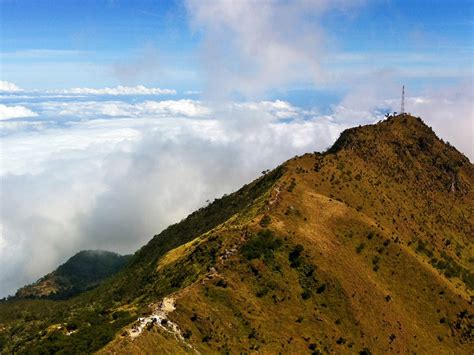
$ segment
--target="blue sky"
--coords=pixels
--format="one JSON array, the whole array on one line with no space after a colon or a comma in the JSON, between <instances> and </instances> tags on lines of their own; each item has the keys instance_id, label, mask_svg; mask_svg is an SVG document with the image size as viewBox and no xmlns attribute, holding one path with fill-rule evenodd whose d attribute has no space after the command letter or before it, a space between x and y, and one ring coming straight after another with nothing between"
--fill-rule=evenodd
<instances>
[{"instance_id":1,"label":"blue sky","mask_svg":"<svg viewBox=\"0 0 474 355\"><path fill-rule=\"evenodd\" d=\"M399 111L401 86L407 85L406 111L419 116L443 138L474 160L473 67L473 1L322 0L300 1L206 0L165 1L81 0L0 0L0 298L47 273L82 249L104 249L131 254L161 230L215 198L235 190L294 155L327 149L345 128L380 121L386 112Z\"/></svg>"},{"instance_id":2,"label":"blue sky","mask_svg":"<svg viewBox=\"0 0 474 355\"><path fill-rule=\"evenodd\" d=\"M205 80L200 63L200 48L202 33L191 28L185 5L179 1L90 1L21 1L3 0L0 5L2 16L1 73L3 79L27 89L53 89L84 86L97 87L124 84L139 84L188 90L202 90ZM346 71L376 69L401 71L399 78L417 91L430 85L457 81L472 69L473 33L473 1L417 0L403 1L375 0L361 2L352 8L346 6L334 7L319 18L315 18L326 34L327 48L331 52L324 64L327 70L337 69ZM308 85L323 97L331 97L331 93L344 91L350 84L339 82L324 86L324 92L317 85L300 82L278 88L280 95L302 102L302 97L312 97L307 92ZM117 74L117 68L142 64L144 57L149 57L150 74L123 75Z\"/></svg>"}]
</instances>

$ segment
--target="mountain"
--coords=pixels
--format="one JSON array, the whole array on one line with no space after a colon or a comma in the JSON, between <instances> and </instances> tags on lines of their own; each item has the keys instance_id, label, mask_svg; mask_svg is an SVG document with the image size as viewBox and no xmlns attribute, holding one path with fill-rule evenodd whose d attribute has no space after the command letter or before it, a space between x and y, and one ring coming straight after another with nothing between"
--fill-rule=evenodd
<instances>
[{"instance_id":1,"label":"mountain","mask_svg":"<svg viewBox=\"0 0 474 355\"><path fill-rule=\"evenodd\" d=\"M0 304L0 348L3 353L44 352L154 353L217 352L314 353L471 353L473 348L474 300L473 245L474 167L465 156L439 138L421 119L404 114L370 125L346 130L328 151L295 157L232 194L224 196L163 231L138 251L121 271L96 288L66 301L38 300L9 300Z\"/></svg>"},{"instance_id":2,"label":"mountain","mask_svg":"<svg viewBox=\"0 0 474 355\"><path fill-rule=\"evenodd\" d=\"M125 266L131 255L127 255L123 256L112 252L100 250L85 250L76 254L55 270L42 278L33 284L25 286L16 292L15 299L34 298L65 299L85 291L96 287L107 278L115 274Z\"/></svg>"}]
</instances>

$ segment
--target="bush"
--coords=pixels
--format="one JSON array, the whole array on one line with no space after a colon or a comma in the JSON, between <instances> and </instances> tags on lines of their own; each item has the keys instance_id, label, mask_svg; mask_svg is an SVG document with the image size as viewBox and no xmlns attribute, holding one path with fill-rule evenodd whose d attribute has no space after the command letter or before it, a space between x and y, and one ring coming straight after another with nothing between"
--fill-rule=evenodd
<instances>
[{"instance_id":1,"label":"bush","mask_svg":"<svg viewBox=\"0 0 474 355\"><path fill-rule=\"evenodd\" d=\"M357 255L358 254L360 254L365 247L365 244L364 243L360 243L356 248Z\"/></svg>"},{"instance_id":2,"label":"bush","mask_svg":"<svg viewBox=\"0 0 474 355\"><path fill-rule=\"evenodd\" d=\"M288 192L292 192L296 186L295 178L294 180L293 178L290 184L287 189Z\"/></svg>"},{"instance_id":3,"label":"bush","mask_svg":"<svg viewBox=\"0 0 474 355\"><path fill-rule=\"evenodd\" d=\"M305 300L309 299L311 296L311 292L308 290L304 290L301 294L302 299Z\"/></svg>"},{"instance_id":4,"label":"bush","mask_svg":"<svg viewBox=\"0 0 474 355\"><path fill-rule=\"evenodd\" d=\"M326 289L326 284L323 284L317 288L316 292L319 294L323 293Z\"/></svg>"},{"instance_id":5,"label":"bush","mask_svg":"<svg viewBox=\"0 0 474 355\"><path fill-rule=\"evenodd\" d=\"M375 266L379 263L380 259L380 256L376 255L375 255L372 260L373 265Z\"/></svg>"},{"instance_id":6,"label":"bush","mask_svg":"<svg viewBox=\"0 0 474 355\"><path fill-rule=\"evenodd\" d=\"M277 249L281 247L282 243L281 239L274 237L274 233L269 230L263 230L254 235L245 243L241 249L243 256L248 260L260 258L269 259L273 258L273 254Z\"/></svg>"},{"instance_id":7,"label":"bush","mask_svg":"<svg viewBox=\"0 0 474 355\"><path fill-rule=\"evenodd\" d=\"M296 268L300 266L301 264L301 258L300 258L302 251L303 253L304 247L298 243L289 254L289 257L290 265L292 268Z\"/></svg>"},{"instance_id":8,"label":"bush","mask_svg":"<svg viewBox=\"0 0 474 355\"><path fill-rule=\"evenodd\" d=\"M189 339L192 335L192 331L188 329L184 331L183 336L184 339Z\"/></svg>"},{"instance_id":9,"label":"bush","mask_svg":"<svg viewBox=\"0 0 474 355\"><path fill-rule=\"evenodd\" d=\"M225 280L221 279L219 279L216 284L216 286L224 288L228 287L227 286L227 282Z\"/></svg>"}]
</instances>

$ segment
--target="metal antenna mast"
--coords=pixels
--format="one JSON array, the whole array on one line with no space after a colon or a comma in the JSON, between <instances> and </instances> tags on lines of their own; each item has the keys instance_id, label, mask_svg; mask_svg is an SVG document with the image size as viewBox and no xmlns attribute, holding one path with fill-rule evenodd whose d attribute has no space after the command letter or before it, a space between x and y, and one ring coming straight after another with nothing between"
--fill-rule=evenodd
<instances>
[{"instance_id":1,"label":"metal antenna mast","mask_svg":"<svg viewBox=\"0 0 474 355\"><path fill-rule=\"evenodd\" d=\"M401 109L401 114L404 114L405 112L405 88L404 84L402 88L402 92Z\"/></svg>"}]
</instances>

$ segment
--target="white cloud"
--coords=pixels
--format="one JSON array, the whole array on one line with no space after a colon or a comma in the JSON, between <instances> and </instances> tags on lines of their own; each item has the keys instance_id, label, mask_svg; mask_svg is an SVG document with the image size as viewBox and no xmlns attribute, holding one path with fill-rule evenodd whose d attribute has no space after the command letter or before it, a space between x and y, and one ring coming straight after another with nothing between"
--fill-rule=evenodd
<instances>
[{"instance_id":1,"label":"white cloud","mask_svg":"<svg viewBox=\"0 0 474 355\"><path fill-rule=\"evenodd\" d=\"M142 85L132 87L122 86L113 87L113 88L108 87L96 89L94 88L74 88L62 90L52 90L48 92L56 94L66 94L89 95L152 95L176 95L176 90L172 89L148 88Z\"/></svg>"},{"instance_id":2,"label":"white cloud","mask_svg":"<svg viewBox=\"0 0 474 355\"><path fill-rule=\"evenodd\" d=\"M82 118L121 117L147 117L151 118L175 116L190 117L200 117L208 115L211 110L206 107L199 101L184 99L179 100L169 100L157 101L149 100L134 104L122 101L75 101L69 102L47 101L37 105L37 109L49 117L60 116L66 116Z\"/></svg>"},{"instance_id":3,"label":"white cloud","mask_svg":"<svg viewBox=\"0 0 474 355\"><path fill-rule=\"evenodd\" d=\"M257 2L249 0L231 1L210 1L188 0L186 6L192 28L203 33L204 40L202 51L203 65L207 73L208 91L212 97L224 97L235 92L250 98L276 88L281 89L296 82L315 83L324 81L326 77L321 67L322 60L328 53L327 36L320 24L320 17L329 10L344 10L362 1L335 1L323 0L283 2L279 1L265 1Z\"/></svg>"},{"instance_id":4,"label":"white cloud","mask_svg":"<svg viewBox=\"0 0 474 355\"><path fill-rule=\"evenodd\" d=\"M12 83L5 81L1 81L0 79L0 92L19 92L24 91L16 85Z\"/></svg>"},{"instance_id":5,"label":"white cloud","mask_svg":"<svg viewBox=\"0 0 474 355\"><path fill-rule=\"evenodd\" d=\"M254 111L263 111L271 113L276 117L280 119L302 118L309 113L294 106L287 102L278 99L274 101L248 102L234 104L235 107L243 108Z\"/></svg>"},{"instance_id":6,"label":"white cloud","mask_svg":"<svg viewBox=\"0 0 474 355\"><path fill-rule=\"evenodd\" d=\"M139 110L146 112L150 112L159 113L159 115L167 114L175 116L180 115L192 117L202 116L206 116L210 113L210 109L204 106L198 101L188 100L183 99L181 100L171 100L156 102L158 101L147 101L141 104L136 105Z\"/></svg>"},{"instance_id":7,"label":"white cloud","mask_svg":"<svg viewBox=\"0 0 474 355\"><path fill-rule=\"evenodd\" d=\"M5 120L15 118L32 117L37 116L37 114L29 109L23 106L9 106L1 104L0 105L0 120Z\"/></svg>"}]
</instances>

